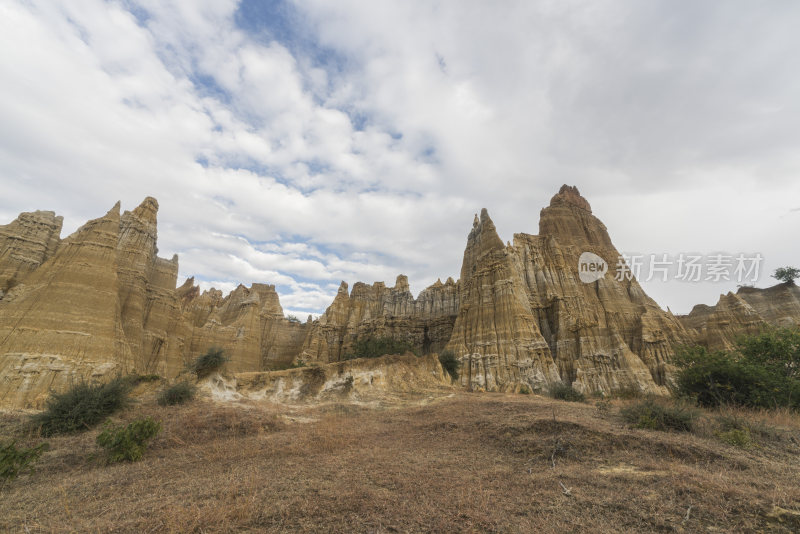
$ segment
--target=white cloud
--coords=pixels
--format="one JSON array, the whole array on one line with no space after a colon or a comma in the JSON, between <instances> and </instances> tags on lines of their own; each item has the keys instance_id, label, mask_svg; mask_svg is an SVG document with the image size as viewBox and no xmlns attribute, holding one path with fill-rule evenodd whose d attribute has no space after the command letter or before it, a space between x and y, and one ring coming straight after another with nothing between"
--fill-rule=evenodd
<instances>
[{"instance_id":1,"label":"white cloud","mask_svg":"<svg viewBox=\"0 0 800 534\"><path fill-rule=\"evenodd\" d=\"M676 6L672 3L600 2L580 6L575 2L318 2L286 4L291 20L266 13L261 33L237 26L238 1L83 2L5 2L0 8L0 215L7 221L23 210L52 209L66 216L66 232L101 214L119 198L128 210L149 194L161 202L159 246L163 255L180 254L181 272L227 288L256 281L279 284L283 306L299 315L324 310L342 279L392 282L399 271L409 275L414 291L457 272L473 213L487 206L505 241L515 232L536 233L538 213L562 182L577 184L607 225L619 250L650 252L762 251L769 269L798 261L786 243L787 229L800 229L794 198L798 198L800 83L795 57L800 7L791 2L765 6L741 2ZM645 290L677 312L697 302L712 303L725 287L645 284Z\"/></svg>"}]
</instances>

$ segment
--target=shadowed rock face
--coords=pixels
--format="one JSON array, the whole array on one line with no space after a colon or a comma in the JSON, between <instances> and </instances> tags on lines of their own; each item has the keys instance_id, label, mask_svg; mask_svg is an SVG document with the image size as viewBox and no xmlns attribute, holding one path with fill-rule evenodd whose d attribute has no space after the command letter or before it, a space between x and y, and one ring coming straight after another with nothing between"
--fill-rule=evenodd
<instances>
[{"instance_id":1,"label":"shadowed rock face","mask_svg":"<svg viewBox=\"0 0 800 534\"><path fill-rule=\"evenodd\" d=\"M120 214L119 204L62 241L59 236L63 219L50 212L24 213L0 230L0 407L39 407L51 389L62 389L80 378L103 379L117 373L136 372L176 376L192 358L215 346L224 349L230 358L227 369L234 372L260 372L281 368L297 360L322 364L342 360L359 338L384 336L407 341L422 355L451 349L462 362L461 383L470 388L513 391L523 385L540 391L561 380L583 391L610 391L627 388L665 393L670 371L669 360L677 345L694 342L714 348L730 348L736 336L770 325L800 325L800 289L788 283L764 290L745 288L722 297L716 306L698 306L687 316L677 318L659 308L634 279L614 279L619 256L603 224L593 215L589 204L574 187L564 186L540 213L539 235L514 234L513 244L503 244L486 209L476 216L467 238L459 280L438 281L413 298L406 276L399 275L393 288L382 283L342 285L332 304L318 320L303 323L285 318L274 285L239 286L227 296L214 289L202 292L191 278L177 288L178 260L157 257L157 201L148 197L134 210ZM584 283L577 263L584 252L608 264L609 270Z\"/></svg>"}]
</instances>

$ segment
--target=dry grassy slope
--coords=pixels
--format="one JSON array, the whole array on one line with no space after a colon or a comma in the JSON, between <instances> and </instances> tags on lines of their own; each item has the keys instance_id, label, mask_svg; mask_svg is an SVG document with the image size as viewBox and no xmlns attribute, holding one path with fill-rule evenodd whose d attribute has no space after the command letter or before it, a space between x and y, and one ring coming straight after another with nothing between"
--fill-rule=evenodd
<instances>
[{"instance_id":1,"label":"dry grassy slope","mask_svg":"<svg viewBox=\"0 0 800 534\"><path fill-rule=\"evenodd\" d=\"M748 452L722 444L701 428L700 436L627 429L615 415L622 401L608 409L523 395L458 393L443 397L416 394L389 408L377 409L348 404L291 407L264 403L230 404L197 401L187 407L163 408L144 402L120 415L126 421L147 414L164 421L164 430L140 463L106 466L96 458L95 430L78 436L54 438L35 474L24 476L0 488L0 531L21 532L115 531L120 532L210 532L247 531L401 532L494 531L500 532L641 531L789 532L800 524L768 517L776 508L800 510L798 446L800 423L796 415L772 414L767 424L785 429ZM0 434L32 442L19 428L20 417L6 414L0 418Z\"/></svg>"}]
</instances>

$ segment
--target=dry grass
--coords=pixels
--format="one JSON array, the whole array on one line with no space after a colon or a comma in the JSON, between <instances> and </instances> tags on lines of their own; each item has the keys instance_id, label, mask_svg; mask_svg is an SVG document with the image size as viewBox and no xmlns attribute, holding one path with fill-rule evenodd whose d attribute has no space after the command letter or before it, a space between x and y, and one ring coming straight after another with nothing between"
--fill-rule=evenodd
<instances>
[{"instance_id":1,"label":"dry grass","mask_svg":"<svg viewBox=\"0 0 800 534\"><path fill-rule=\"evenodd\" d=\"M350 405L295 409L290 415L307 423L286 422L286 407L222 407L202 402L168 409L149 404L131 408L121 415L123 420L149 415L164 422L164 430L140 463L106 466L93 458L95 432L54 439L32 476L26 475L0 488L0 532L227 532L232 531L421 532L705 531L731 532L792 531L800 526L766 517L777 507L800 510L800 423L796 414L740 413L740 417L762 418L776 431L755 449L743 450L720 443L710 431L707 436L628 429L617 415L621 400L600 410L591 404L564 403L531 395L459 394L429 404L385 409L365 409ZM33 441L18 425L18 417L0 417L0 432ZM715 414L704 415L711 425Z\"/></svg>"}]
</instances>

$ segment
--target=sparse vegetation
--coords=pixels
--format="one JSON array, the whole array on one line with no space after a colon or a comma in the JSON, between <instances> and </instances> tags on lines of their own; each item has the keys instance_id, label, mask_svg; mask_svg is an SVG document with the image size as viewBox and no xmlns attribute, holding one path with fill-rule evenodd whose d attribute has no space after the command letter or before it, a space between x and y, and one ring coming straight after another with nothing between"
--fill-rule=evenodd
<instances>
[{"instance_id":1,"label":"sparse vegetation","mask_svg":"<svg viewBox=\"0 0 800 534\"><path fill-rule=\"evenodd\" d=\"M188 366L188 370L196 375L199 380L219 370L229 359L224 355L224 351L220 348L212 347L208 351L191 362Z\"/></svg>"},{"instance_id":2,"label":"sparse vegetation","mask_svg":"<svg viewBox=\"0 0 800 534\"><path fill-rule=\"evenodd\" d=\"M521 384L519 389L519 393L521 394L528 395L532 393L531 389L530 388L527 384Z\"/></svg>"},{"instance_id":3,"label":"sparse vegetation","mask_svg":"<svg viewBox=\"0 0 800 534\"><path fill-rule=\"evenodd\" d=\"M458 380L459 376L460 362L456 357L453 351L449 350L445 350L440 353L438 357L443 369L450 375L453 380Z\"/></svg>"},{"instance_id":4,"label":"sparse vegetation","mask_svg":"<svg viewBox=\"0 0 800 534\"><path fill-rule=\"evenodd\" d=\"M747 428L743 428L741 429L730 429L725 431L721 431L717 433L718 438L725 443L744 449L751 449L754 445L751 434Z\"/></svg>"},{"instance_id":5,"label":"sparse vegetation","mask_svg":"<svg viewBox=\"0 0 800 534\"><path fill-rule=\"evenodd\" d=\"M755 443L748 423L740 418L727 416L717 416L716 421L718 428L713 434L722 442L745 449L749 449L753 447Z\"/></svg>"},{"instance_id":6,"label":"sparse vegetation","mask_svg":"<svg viewBox=\"0 0 800 534\"><path fill-rule=\"evenodd\" d=\"M104 425L104 429L96 438L97 444L106 450L109 463L125 461L137 461L142 458L147 447L148 442L161 431L161 424L149 417L134 421L127 425L116 426L109 422Z\"/></svg>"},{"instance_id":7,"label":"sparse vegetation","mask_svg":"<svg viewBox=\"0 0 800 534\"><path fill-rule=\"evenodd\" d=\"M780 281L785 283L794 284L794 280L800 277L800 269L793 267L788 266L786 267L782 267L775 270L772 277Z\"/></svg>"},{"instance_id":8,"label":"sparse vegetation","mask_svg":"<svg viewBox=\"0 0 800 534\"><path fill-rule=\"evenodd\" d=\"M296 316L291 314L286 316L286 319L291 322L296 323L301 323L301 320Z\"/></svg>"},{"instance_id":9,"label":"sparse vegetation","mask_svg":"<svg viewBox=\"0 0 800 534\"><path fill-rule=\"evenodd\" d=\"M585 402L586 398L584 394L574 389L571 384L567 384L562 382L558 382L550 386L549 392L551 397L558 400L562 400L572 402Z\"/></svg>"},{"instance_id":10,"label":"sparse vegetation","mask_svg":"<svg viewBox=\"0 0 800 534\"><path fill-rule=\"evenodd\" d=\"M676 376L677 394L694 398L700 405L707 406L733 405L770 408L780 406L800 408L800 332L795 329L772 329L757 335L745 336L738 341L736 350L731 352L722 351L710 352L702 347L690 347L679 351L674 360L680 369Z\"/></svg>"},{"instance_id":11,"label":"sparse vegetation","mask_svg":"<svg viewBox=\"0 0 800 534\"><path fill-rule=\"evenodd\" d=\"M351 352L344 356L345 360L360 358L374 358L386 355L397 354L403 354L409 352L416 353L415 349L410 343L389 337L374 337L371 336L357 340L354 344Z\"/></svg>"},{"instance_id":12,"label":"sparse vegetation","mask_svg":"<svg viewBox=\"0 0 800 534\"><path fill-rule=\"evenodd\" d=\"M148 415L163 425L138 463L100 468L87 451L105 452L94 445L95 435L73 435L51 439L51 449L36 462L34 474L3 482L0 499L0 531L16 532L24 524L33 532L230 532L251 531L302 532L323 529L335 532L393 530L401 531L600 532L706 531L711 527L724 532L790 531L764 515L777 505L797 511L800 493L796 440L800 439L800 414L786 409L758 410L725 407L724 415L746 421L756 445L749 451L725 444L713 432L721 429L715 419L723 411L701 409L693 433L631 430L618 422L617 408L637 401L612 400L614 418L584 404L558 403L535 396L449 391L443 396L421 402L402 400L389 411L360 404L329 402L288 409L271 403L227 404L201 401L165 409L145 400L120 415L125 424ZM20 414L0 413L0 433L28 446ZM780 434L775 439L762 437L753 422L762 420ZM531 495L542 495L542 506L531 512Z\"/></svg>"},{"instance_id":13,"label":"sparse vegetation","mask_svg":"<svg viewBox=\"0 0 800 534\"><path fill-rule=\"evenodd\" d=\"M28 448L17 448L16 443L12 442L5 444L0 444L0 479L13 479L26 470L32 470L32 464L50 447L47 443L42 443L34 447Z\"/></svg>"},{"instance_id":14,"label":"sparse vegetation","mask_svg":"<svg viewBox=\"0 0 800 534\"><path fill-rule=\"evenodd\" d=\"M661 404L652 399L648 399L622 409L620 413L627 423L636 428L653 430L690 432L693 427L693 423L698 414L694 411L675 405L669 405Z\"/></svg>"},{"instance_id":15,"label":"sparse vegetation","mask_svg":"<svg viewBox=\"0 0 800 534\"><path fill-rule=\"evenodd\" d=\"M131 383L131 385L137 385L143 383L155 382L161 380L161 376L156 374L135 374L127 376L127 378Z\"/></svg>"},{"instance_id":16,"label":"sparse vegetation","mask_svg":"<svg viewBox=\"0 0 800 534\"><path fill-rule=\"evenodd\" d=\"M130 381L124 378L116 378L107 383L101 384L90 384L82 381L64 393L52 393L46 403L46 407L44 411L32 417L32 423L45 436L78 432L88 430L127 404L130 387Z\"/></svg>"},{"instance_id":17,"label":"sparse vegetation","mask_svg":"<svg viewBox=\"0 0 800 534\"><path fill-rule=\"evenodd\" d=\"M713 433L719 439L725 443L739 447L739 448L748 449L756 447L760 441L775 440L780 440L779 436L780 432L775 428L761 421L757 421L750 417L744 417L736 413L732 408L725 408L723 413L714 418L716 428Z\"/></svg>"},{"instance_id":18,"label":"sparse vegetation","mask_svg":"<svg viewBox=\"0 0 800 534\"><path fill-rule=\"evenodd\" d=\"M628 385L614 391L611 396L615 398L629 400L642 398L644 394L640 388L632 385Z\"/></svg>"},{"instance_id":19,"label":"sparse vegetation","mask_svg":"<svg viewBox=\"0 0 800 534\"><path fill-rule=\"evenodd\" d=\"M165 388L159 394L157 400L158 404L164 406L171 406L185 403L193 399L196 393L196 386L185 381L181 381Z\"/></svg>"}]
</instances>

